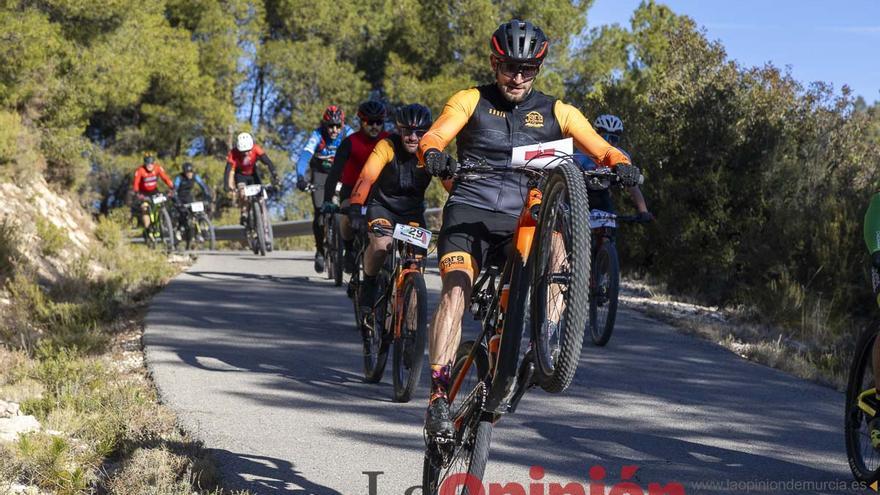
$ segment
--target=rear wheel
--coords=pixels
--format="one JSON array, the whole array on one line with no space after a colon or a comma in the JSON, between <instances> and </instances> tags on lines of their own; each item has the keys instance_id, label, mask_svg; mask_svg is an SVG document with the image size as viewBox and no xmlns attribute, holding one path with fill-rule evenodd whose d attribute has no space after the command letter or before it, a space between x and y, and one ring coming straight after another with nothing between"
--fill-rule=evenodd
<instances>
[{"instance_id":1,"label":"rear wheel","mask_svg":"<svg viewBox=\"0 0 880 495\"><path fill-rule=\"evenodd\" d=\"M449 406L456 429L452 444L439 444L429 441L423 464L423 493L427 495L438 495L444 482L451 477L465 473L478 480L482 481L487 462L493 427L492 416L482 410L485 399L486 387L485 379L488 374L488 354L482 344L477 350L470 366L465 370L467 374L455 399ZM452 379L454 383L462 371L467 357L475 343L471 342L463 342L459 348L453 368ZM475 485L458 487L454 492L445 490L443 494L474 495L484 492L483 488Z\"/></svg>"},{"instance_id":2,"label":"rear wheel","mask_svg":"<svg viewBox=\"0 0 880 495\"><path fill-rule=\"evenodd\" d=\"M592 280L590 294L589 325L592 341L599 346L605 346L611 337L615 324L619 290L619 263L615 244L609 239L605 239L595 256L593 261Z\"/></svg>"},{"instance_id":3,"label":"rear wheel","mask_svg":"<svg viewBox=\"0 0 880 495\"><path fill-rule=\"evenodd\" d=\"M880 480L880 453L871 445L870 432L868 423L873 417L859 407L859 396L864 392L875 388L872 352L880 327L880 323L875 322L864 331L858 342L849 376L846 394L845 413L845 437L848 462L854 477L858 480L869 484ZM868 394L864 402L880 414L880 401L876 401L875 394Z\"/></svg>"},{"instance_id":4,"label":"rear wheel","mask_svg":"<svg viewBox=\"0 0 880 495\"><path fill-rule=\"evenodd\" d=\"M393 324L400 324L400 337L394 340L393 355L393 368L394 400L398 402L408 402L417 386L421 374L427 336L427 292L424 279L420 273L414 272L407 275L401 289L400 303L402 307L394 310L395 318L400 315L401 321Z\"/></svg>"},{"instance_id":5,"label":"rear wheel","mask_svg":"<svg viewBox=\"0 0 880 495\"><path fill-rule=\"evenodd\" d=\"M387 309L388 305L386 289L389 282L387 275L383 270L376 278L376 293L381 296L370 314L363 315L361 331L364 342L364 371L365 381L369 383L378 383L382 378L387 361L391 338L388 334L387 324L390 320ZM356 297L355 303L357 306L359 297Z\"/></svg>"},{"instance_id":6,"label":"rear wheel","mask_svg":"<svg viewBox=\"0 0 880 495\"><path fill-rule=\"evenodd\" d=\"M531 276L532 329L539 382L544 390L553 393L563 392L572 381L578 365L586 323L589 292L590 254L590 233L587 195L582 172L568 161L554 169L545 185L533 252L530 258Z\"/></svg>"}]
</instances>

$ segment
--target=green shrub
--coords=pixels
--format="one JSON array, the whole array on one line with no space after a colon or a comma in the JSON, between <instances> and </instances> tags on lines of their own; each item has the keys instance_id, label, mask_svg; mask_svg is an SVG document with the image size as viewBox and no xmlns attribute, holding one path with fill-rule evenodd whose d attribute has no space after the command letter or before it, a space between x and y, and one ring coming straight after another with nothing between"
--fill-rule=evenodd
<instances>
[{"instance_id":1,"label":"green shrub","mask_svg":"<svg viewBox=\"0 0 880 495\"><path fill-rule=\"evenodd\" d=\"M11 275L16 263L20 256L19 245L20 239L12 220L7 217L0 219L0 277L7 277Z\"/></svg>"},{"instance_id":2,"label":"green shrub","mask_svg":"<svg viewBox=\"0 0 880 495\"><path fill-rule=\"evenodd\" d=\"M96 238L102 243L105 248L112 250L118 248L122 242L123 238L123 231L119 223L106 216L103 216L99 218L96 226L95 233Z\"/></svg>"},{"instance_id":3,"label":"green shrub","mask_svg":"<svg viewBox=\"0 0 880 495\"><path fill-rule=\"evenodd\" d=\"M67 245L68 241L65 230L57 226L47 219L38 215L36 219L36 226L37 234L40 240L40 245L41 251L44 256L56 256Z\"/></svg>"}]
</instances>

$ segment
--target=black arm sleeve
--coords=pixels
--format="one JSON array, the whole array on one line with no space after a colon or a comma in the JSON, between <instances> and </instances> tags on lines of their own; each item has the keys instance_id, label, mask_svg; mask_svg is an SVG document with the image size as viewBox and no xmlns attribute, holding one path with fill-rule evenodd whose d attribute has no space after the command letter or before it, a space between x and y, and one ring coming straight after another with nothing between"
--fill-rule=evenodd
<instances>
[{"instance_id":1,"label":"black arm sleeve","mask_svg":"<svg viewBox=\"0 0 880 495\"><path fill-rule=\"evenodd\" d=\"M324 198L325 203L331 201L336 193L336 186L338 182L345 164L349 158L352 146L349 138L345 138L336 151L333 163L325 183Z\"/></svg>"},{"instance_id":2,"label":"black arm sleeve","mask_svg":"<svg viewBox=\"0 0 880 495\"><path fill-rule=\"evenodd\" d=\"M224 170L223 188L228 190L228 181L230 173L232 173L232 165L229 161L226 164L225 172Z\"/></svg>"},{"instance_id":3,"label":"black arm sleeve","mask_svg":"<svg viewBox=\"0 0 880 495\"><path fill-rule=\"evenodd\" d=\"M259 156L258 160L266 165L269 170L272 177L277 177L276 169L273 163L266 153Z\"/></svg>"}]
</instances>

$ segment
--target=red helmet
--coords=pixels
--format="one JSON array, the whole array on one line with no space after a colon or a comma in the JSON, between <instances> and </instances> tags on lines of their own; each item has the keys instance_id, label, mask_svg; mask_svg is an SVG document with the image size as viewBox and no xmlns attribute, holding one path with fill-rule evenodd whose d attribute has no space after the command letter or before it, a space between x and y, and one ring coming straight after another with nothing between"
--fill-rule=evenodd
<instances>
[{"instance_id":1,"label":"red helmet","mask_svg":"<svg viewBox=\"0 0 880 495\"><path fill-rule=\"evenodd\" d=\"M345 114L341 107L334 105L329 105L325 110L322 117L322 125L344 125L345 119Z\"/></svg>"}]
</instances>

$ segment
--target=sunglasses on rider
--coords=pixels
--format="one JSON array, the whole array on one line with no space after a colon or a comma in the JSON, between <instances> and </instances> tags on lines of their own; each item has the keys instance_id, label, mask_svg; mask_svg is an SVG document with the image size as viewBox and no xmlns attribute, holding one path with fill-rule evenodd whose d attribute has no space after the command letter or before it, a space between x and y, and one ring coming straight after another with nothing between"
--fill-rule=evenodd
<instances>
[{"instance_id":1,"label":"sunglasses on rider","mask_svg":"<svg viewBox=\"0 0 880 495\"><path fill-rule=\"evenodd\" d=\"M540 69L540 65L530 64L522 64L514 62L500 62L498 66L502 74L510 78L515 78L517 74L522 74L523 80L530 80L536 77Z\"/></svg>"},{"instance_id":2,"label":"sunglasses on rider","mask_svg":"<svg viewBox=\"0 0 880 495\"><path fill-rule=\"evenodd\" d=\"M327 123L326 128L331 129L340 129L342 128L342 124L328 124Z\"/></svg>"},{"instance_id":3,"label":"sunglasses on rider","mask_svg":"<svg viewBox=\"0 0 880 495\"><path fill-rule=\"evenodd\" d=\"M383 126L384 124L384 120L367 120L365 123L370 126Z\"/></svg>"},{"instance_id":4,"label":"sunglasses on rider","mask_svg":"<svg viewBox=\"0 0 880 495\"><path fill-rule=\"evenodd\" d=\"M609 133L604 133L600 134L602 138L610 144L613 145L618 145L621 140L621 136L617 134Z\"/></svg>"},{"instance_id":5,"label":"sunglasses on rider","mask_svg":"<svg viewBox=\"0 0 880 495\"><path fill-rule=\"evenodd\" d=\"M399 132L402 137L407 137L413 134L420 139L428 132L428 129L407 127L403 126L398 126Z\"/></svg>"}]
</instances>

